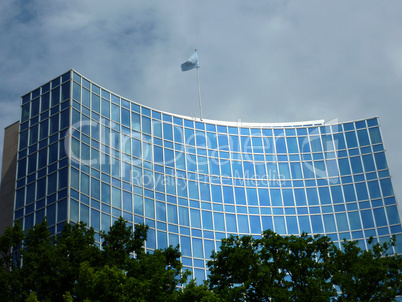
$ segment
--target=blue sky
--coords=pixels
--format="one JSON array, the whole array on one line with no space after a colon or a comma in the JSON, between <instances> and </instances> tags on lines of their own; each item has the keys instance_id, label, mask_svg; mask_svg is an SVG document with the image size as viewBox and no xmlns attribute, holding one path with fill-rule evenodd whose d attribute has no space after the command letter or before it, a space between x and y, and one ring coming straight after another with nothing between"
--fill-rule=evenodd
<instances>
[{"instance_id":1,"label":"blue sky","mask_svg":"<svg viewBox=\"0 0 402 302\"><path fill-rule=\"evenodd\" d=\"M402 158L399 153L402 148L402 22L402 2L398 1L335 0L323 1L161 1L157 3L152 1L26 1L4 0L0 3L0 103L0 129L18 120L20 96L72 68L101 85L127 98L158 109L184 115L199 115L196 72L180 72L180 66L197 47L200 60L200 78L204 118L232 121L259 122L284 122L313 120L317 119L347 121L379 116L395 190L399 201L402 197ZM2 131L0 137L2 151L3 135Z\"/></svg>"}]
</instances>

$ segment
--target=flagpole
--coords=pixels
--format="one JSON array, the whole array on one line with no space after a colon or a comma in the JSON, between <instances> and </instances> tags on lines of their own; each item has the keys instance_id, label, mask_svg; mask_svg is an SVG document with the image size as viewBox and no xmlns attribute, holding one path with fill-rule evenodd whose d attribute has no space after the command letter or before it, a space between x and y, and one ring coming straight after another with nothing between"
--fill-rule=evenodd
<instances>
[{"instance_id":1,"label":"flagpole","mask_svg":"<svg viewBox=\"0 0 402 302\"><path fill-rule=\"evenodd\" d=\"M202 113L201 94L200 88L199 73L199 62L197 53L197 49L195 49L195 53L185 62L182 64L181 65L181 69L182 71L186 71L191 70L195 68L197 69L197 77L198 91L199 99L200 115L200 119L202 122Z\"/></svg>"},{"instance_id":2,"label":"flagpole","mask_svg":"<svg viewBox=\"0 0 402 302\"><path fill-rule=\"evenodd\" d=\"M199 73L199 68L196 68L197 72L197 76L198 90L199 100L200 114L200 118L201 122L203 120L202 117L202 110L201 95L200 88Z\"/></svg>"}]
</instances>

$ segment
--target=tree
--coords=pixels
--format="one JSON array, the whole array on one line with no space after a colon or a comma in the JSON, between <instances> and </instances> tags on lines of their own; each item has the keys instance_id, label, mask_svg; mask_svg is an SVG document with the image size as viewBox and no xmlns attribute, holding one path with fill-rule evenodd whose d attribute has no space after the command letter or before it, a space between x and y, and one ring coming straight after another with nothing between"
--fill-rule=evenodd
<instances>
[{"instance_id":1,"label":"tree","mask_svg":"<svg viewBox=\"0 0 402 302\"><path fill-rule=\"evenodd\" d=\"M177 295L177 286L185 283L189 273L182 273L182 264L179 259L181 255L178 248L171 246L163 250L156 250L152 253L141 254L137 259L130 260L127 276L135 279L135 283L132 284L135 291L136 295L141 297L146 301L174 301Z\"/></svg>"},{"instance_id":2,"label":"tree","mask_svg":"<svg viewBox=\"0 0 402 302\"><path fill-rule=\"evenodd\" d=\"M260 265L260 261L258 253L258 245L255 240L250 236L237 237L239 236L231 236L227 239L223 239L218 253L214 252L212 256L212 260L207 263L210 270L210 289L228 301L238 301L250 299L250 301L258 289L256 281L264 282L266 274L262 271L259 272Z\"/></svg>"},{"instance_id":3,"label":"tree","mask_svg":"<svg viewBox=\"0 0 402 302\"><path fill-rule=\"evenodd\" d=\"M19 221L17 221L13 227L7 227L4 233L0 238L0 266L7 271L9 271L16 266L19 267L21 262L18 261L20 258L18 254L21 246L25 237L25 235L21 228ZM13 257L16 261L13 261Z\"/></svg>"},{"instance_id":4,"label":"tree","mask_svg":"<svg viewBox=\"0 0 402 302\"><path fill-rule=\"evenodd\" d=\"M21 224L17 221L13 227L8 227L0 238L0 301L12 301L12 299L20 297L22 291L21 289L22 285L20 281L21 279L19 267L21 266L20 259L21 261L20 247L22 246L25 235L21 228Z\"/></svg>"},{"instance_id":5,"label":"tree","mask_svg":"<svg viewBox=\"0 0 402 302\"><path fill-rule=\"evenodd\" d=\"M221 249L218 253L213 253L212 260L207 263L210 269L210 289L230 301L326 301L333 293L333 288L329 278L326 259L329 250L332 245L328 238L324 237L313 238L303 233L301 237L292 236L283 237L269 230L264 232L261 239L255 239L250 236L239 237L235 236L222 240Z\"/></svg>"},{"instance_id":6,"label":"tree","mask_svg":"<svg viewBox=\"0 0 402 302\"><path fill-rule=\"evenodd\" d=\"M337 248L328 237L322 236L311 237L304 233L299 237L293 236L283 237L269 230L262 233L262 239L255 239L250 236L237 237L233 236L222 240L220 252L213 253L212 260L207 263L210 270L210 289L228 301L393 301L396 295L401 294L401 256L386 253L390 246L395 245L394 239L389 243L375 245L372 250L364 251L358 247L356 242L344 242L342 250ZM343 293L337 293L336 288L340 289Z\"/></svg>"},{"instance_id":7,"label":"tree","mask_svg":"<svg viewBox=\"0 0 402 302\"><path fill-rule=\"evenodd\" d=\"M128 278L123 270L118 269L116 266L112 267L106 266L99 268L95 268L90 265L89 262L83 262L80 267L80 274L74 289L74 295L81 301L111 301L109 302L129 301L128 297L129 293L128 282Z\"/></svg>"},{"instance_id":8,"label":"tree","mask_svg":"<svg viewBox=\"0 0 402 302\"><path fill-rule=\"evenodd\" d=\"M210 271L209 280L198 286L194 280L187 283L189 273L184 271L178 246L146 252L144 248L148 227L144 225L136 225L133 233L132 226L120 217L107 232L101 232L102 250L97 246L94 238L95 232L83 223L66 224L59 236L51 236L47 228L46 220L24 233L18 223L11 227L0 238L0 301L200 301L393 301L396 295L402 294L400 286L402 279L402 257L391 252L396 244L394 236L389 243L374 244L369 251L361 250L356 242L344 241L341 250L325 236L291 236L283 237L269 230L264 232L261 238L231 236L222 240L220 251L213 254L212 259L208 264Z\"/></svg>"},{"instance_id":9,"label":"tree","mask_svg":"<svg viewBox=\"0 0 402 302\"><path fill-rule=\"evenodd\" d=\"M349 241L345 240L342 244L342 249L335 249L331 257L332 265L332 280L334 284L338 285L342 293L338 297L337 301L376 301L380 302L393 301L396 295L402 295L402 276L401 272L402 268L402 257L392 253L392 246L396 246L396 239L394 235L390 242L386 242L382 244L377 243L369 250L363 250L357 246L357 242ZM370 237L369 244L373 244L373 238Z\"/></svg>"},{"instance_id":10,"label":"tree","mask_svg":"<svg viewBox=\"0 0 402 302\"><path fill-rule=\"evenodd\" d=\"M103 262L105 266L100 269L109 272L119 268L125 272L125 279L120 281L125 283L127 294L130 299L149 301L167 301L177 294L177 286L186 281L188 274L182 274L182 265L179 259L181 255L178 248L171 246L163 250L156 250L152 253L145 253L143 246L147 238L148 225L136 225L134 232L124 219L120 217L113 225L108 232L102 232ZM97 279L92 281L96 283Z\"/></svg>"},{"instance_id":11,"label":"tree","mask_svg":"<svg viewBox=\"0 0 402 302\"><path fill-rule=\"evenodd\" d=\"M223 302L227 300L222 299L218 294L211 291L208 286L208 282L205 280L203 284L197 285L195 280L191 280L186 286L181 289L176 301L179 302Z\"/></svg>"},{"instance_id":12,"label":"tree","mask_svg":"<svg viewBox=\"0 0 402 302\"><path fill-rule=\"evenodd\" d=\"M20 269L23 296L29 295L32 291L36 292L38 300L44 300L50 297L54 298L58 296L58 290L60 283L58 268L58 256L54 244L54 238L49 235L51 235L48 229L46 220L43 220L40 224L36 225L28 231L25 239L24 246L21 252L22 256L22 265Z\"/></svg>"},{"instance_id":13,"label":"tree","mask_svg":"<svg viewBox=\"0 0 402 302\"><path fill-rule=\"evenodd\" d=\"M56 239L55 248L56 252L59 281L57 291L58 295L57 299L61 299L61 295L72 290L79 277L81 263L87 262L92 266L98 266L101 258L101 252L95 242L95 232L93 228L88 228L85 223L81 222L74 225L66 223L61 233Z\"/></svg>"},{"instance_id":14,"label":"tree","mask_svg":"<svg viewBox=\"0 0 402 302\"><path fill-rule=\"evenodd\" d=\"M138 256L144 253L143 245L147 238L147 231L149 227L143 224L135 225L134 233L132 230L132 226L127 224L127 222L121 217L115 221L108 232L101 231L101 236L103 240L102 246L103 248L102 258L103 264L107 264L111 266L116 266L121 269L126 269L126 265L130 257L130 253L133 253Z\"/></svg>"}]
</instances>

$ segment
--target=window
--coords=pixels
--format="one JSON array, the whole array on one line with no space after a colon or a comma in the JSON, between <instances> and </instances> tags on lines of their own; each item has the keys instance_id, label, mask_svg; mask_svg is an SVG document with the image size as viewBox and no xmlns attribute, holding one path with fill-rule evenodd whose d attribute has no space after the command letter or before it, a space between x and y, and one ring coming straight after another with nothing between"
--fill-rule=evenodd
<instances>
[{"instance_id":1,"label":"window","mask_svg":"<svg viewBox=\"0 0 402 302\"><path fill-rule=\"evenodd\" d=\"M123 108L121 108L121 121L122 125L129 127L130 127L130 112L127 110Z\"/></svg>"},{"instance_id":2,"label":"window","mask_svg":"<svg viewBox=\"0 0 402 302\"><path fill-rule=\"evenodd\" d=\"M168 222L171 223L177 224L178 221L177 216L177 206L169 204L167 206L168 213L167 211L168 217Z\"/></svg>"},{"instance_id":3,"label":"window","mask_svg":"<svg viewBox=\"0 0 402 302\"><path fill-rule=\"evenodd\" d=\"M357 212L350 212L348 213L349 219L351 230L358 230L362 228L359 213Z\"/></svg>"},{"instance_id":4,"label":"window","mask_svg":"<svg viewBox=\"0 0 402 302\"><path fill-rule=\"evenodd\" d=\"M28 158L28 174L30 174L36 171L37 167L36 169L37 161L37 153L35 153L31 155Z\"/></svg>"},{"instance_id":5,"label":"window","mask_svg":"<svg viewBox=\"0 0 402 302\"><path fill-rule=\"evenodd\" d=\"M39 136L39 140L41 140L48 137L48 125L49 119L46 119L46 120L40 123L40 129Z\"/></svg>"},{"instance_id":6,"label":"window","mask_svg":"<svg viewBox=\"0 0 402 302\"><path fill-rule=\"evenodd\" d=\"M310 136L310 140L311 148L312 152L322 152L321 141L320 137L318 136Z\"/></svg>"},{"instance_id":7,"label":"window","mask_svg":"<svg viewBox=\"0 0 402 302\"><path fill-rule=\"evenodd\" d=\"M357 133L360 145L361 146L365 146L370 144L370 143L367 131L366 129L361 129L363 130L358 130Z\"/></svg>"},{"instance_id":8,"label":"window","mask_svg":"<svg viewBox=\"0 0 402 302\"><path fill-rule=\"evenodd\" d=\"M329 189L328 187L320 187L318 188L319 192L320 200L322 205L329 204L331 203L331 198L330 194Z\"/></svg>"},{"instance_id":9,"label":"window","mask_svg":"<svg viewBox=\"0 0 402 302\"><path fill-rule=\"evenodd\" d=\"M204 256L203 250L202 241L201 239L194 238L192 239L193 247L193 256L199 258L203 258Z\"/></svg>"},{"instance_id":10,"label":"window","mask_svg":"<svg viewBox=\"0 0 402 302\"><path fill-rule=\"evenodd\" d=\"M99 211L95 210L96 209L91 209L91 225L95 230L96 231L100 231L100 215Z\"/></svg>"},{"instance_id":11,"label":"window","mask_svg":"<svg viewBox=\"0 0 402 302\"><path fill-rule=\"evenodd\" d=\"M288 234L297 234L299 233L297 220L296 216L287 216L286 219L287 226L287 230Z\"/></svg>"},{"instance_id":12,"label":"window","mask_svg":"<svg viewBox=\"0 0 402 302\"><path fill-rule=\"evenodd\" d=\"M283 201L285 206L294 206L294 202L293 193L292 189L283 189L282 191L283 197Z\"/></svg>"},{"instance_id":13,"label":"window","mask_svg":"<svg viewBox=\"0 0 402 302\"><path fill-rule=\"evenodd\" d=\"M254 234L261 234L262 230L261 231L261 226L260 217L258 216L251 216L251 215L249 216L250 220L251 233Z\"/></svg>"},{"instance_id":14,"label":"window","mask_svg":"<svg viewBox=\"0 0 402 302\"><path fill-rule=\"evenodd\" d=\"M358 147L357 142L356 135L354 131L350 132L346 132L345 134L348 147L349 148L353 148Z\"/></svg>"},{"instance_id":15,"label":"window","mask_svg":"<svg viewBox=\"0 0 402 302\"><path fill-rule=\"evenodd\" d=\"M317 205L319 204L317 190L316 188L307 188L306 190L307 194L307 198L309 206L310 205Z\"/></svg>"},{"instance_id":16,"label":"window","mask_svg":"<svg viewBox=\"0 0 402 302\"><path fill-rule=\"evenodd\" d=\"M73 168L71 168L70 183L72 188L77 189L75 190L79 191L79 171Z\"/></svg>"},{"instance_id":17,"label":"window","mask_svg":"<svg viewBox=\"0 0 402 302\"><path fill-rule=\"evenodd\" d=\"M119 123L120 123L120 107L114 104L111 104L111 118L114 122Z\"/></svg>"},{"instance_id":18,"label":"window","mask_svg":"<svg viewBox=\"0 0 402 302\"><path fill-rule=\"evenodd\" d=\"M60 86L52 90L51 104L51 108L52 107L60 103ZM74 93L77 88L78 92L73 96L77 98L75 99L80 102L80 86L74 83L75 85L73 86L79 86L76 88L74 87Z\"/></svg>"},{"instance_id":19,"label":"window","mask_svg":"<svg viewBox=\"0 0 402 302\"><path fill-rule=\"evenodd\" d=\"M25 176L26 176L26 170L27 158L25 158L21 160L18 163L18 174L17 179L19 179Z\"/></svg>"},{"instance_id":20,"label":"window","mask_svg":"<svg viewBox=\"0 0 402 302\"><path fill-rule=\"evenodd\" d=\"M99 200L100 200L100 184L99 180L97 180L93 178L91 178L91 197L96 199ZM72 170L74 170L73 168Z\"/></svg>"},{"instance_id":21,"label":"window","mask_svg":"<svg viewBox=\"0 0 402 302\"><path fill-rule=\"evenodd\" d=\"M91 109L97 113L100 113L100 99L98 95L92 93L92 100Z\"/></svg>"},{"instance_id":22,"label":"window","mask_svg":"<svg viewBox=\"0 0 402 302\"><path fill-rule=\"evenodd\" d=\"M80 207L80 221L85 222L83 223L89 224L89 207L84 204L81 204Z\"/></svg>"},{"instance_id":23,"label":"window","mask_svg":"<svg viewBox=\"0 0 402 302\"><path fill-rule=\"evenodd\" d=\"M53 116L50 119L50 132L49 134L51 135L55 133L59 130L59 116L58 114Z\"/></svg>"},{"instance_id":24,"label":"window","mask_svg":"<svg viewBox=\"0 0 402 302\"><path fill-rule=\"evenodd\" d=\"M365 229L372 228L376 225L374 225L373 215L371 210L363 210L365 211L361 211L361 215L363 224L363 226Z\"/></svg>"},{"instance_id":25,"label":"window","mask_svg":"<svg viewBox=\"0 0 402 302\"><path fill-rule=\"evenodd\" d=\"M185 226L189 226L189 217L188 208L183 207L179 207L179 218L180 224Z\"/></svg>"},{"instance_id":26,"label":"window","mask_svg":"<svg viewBox=\"0 0 402 302\"><path fill-rule=\"evenodd\" d=\"M271 198L271 202L272 206L280 206L284 205L282 203L281 193L279 189L270 189Z\"/></svg>"},{"instance_id":27,"label":"window","mask_svg":"<svg viewBox=\"0 0 402 302\"><path fill-rule=\"evenodd\" d=\"M87 195L89 195L89 188L90 190L89 181L89 176L84 173L81 173L81 192Z\"/></svg>"},{"instance_id":28,"label":"window","mask_svg":"<svg viewBox=\"0 0 402 302\"><path fill-rule=\"evenodd\" d=\"M284 217L280 216L274 216L275 232L278 234L286 234L285 222Z\"/></svg>"},{"instance_id":29,"label":"window","mask_svg":"<svg viewBox=\"0 0 402 302\"><path fill-rule=\"evenodd\" d=\"M168 247L167 240L167 233L165 232L157 231L157 237L158 249L164 249Z\"/></svg>"},{"instance_id":30,"label":"window","mask_svg":"<svg viewBox=\"0 0 402 302\"><path fill-rule=\"evenodd\" d=\"M399 218L397 206L391 206L386 208L387 212L388 220L390 225L395 224L400 224L400 220Z\"/></svg>"},{"instance_id":31,"label":"window","mask_svg":"<svg viewBox=\"0 0 402 302\"><path fill-rule=\"evenodd\" d=\"M394 194L394 193L390 177L385 179L381 179L380 181L381 187L383 194L384 197L389 196L395 195Z\"/></svg>"},{"instance_id":32,"label":"window","mask_svg":"<svg viewBox=\"0 0 402 302\"><path fill-rule=\"evenodd\" d=\"M29 145L31 145L37 142L38 138L38 125L36 125L32 127L31 126L30 130Z\"/></svg>"},{"instance_id":33,"label":"window","mask_svg":"<svg viewBox=\"0 0 402 302\"><path fill-rule=\"evenodd\" d=\"M359 156L357 157L352 157L350 158L352 169L354 174L361 173L363 173L363 170L361 160Z\"/></svg>"},{"instance_id":34,"label":"window","mask_svg":"<svg viewBox=\"0 0 402 302\"><path fill-rule=\"evenodd\" d=\"M207 230L213 230L212 215L212 213L208 211L202 211L202 216L203 228Z\"/></svg>"},{"instance_id":35,"label":"window","mask_svg":"<svg viewBox=\"0 0 402 302\"><path fill-rule=\"evenodd\" d=\"M287 153L286 144L285 138L283 137L278 137L275 142L276 144L276 149L277 153Z\"/></svg>"},{"instance_id":36,"label":"window","mask_svg":"<svg viewBox=\"0 0 402 302\"><path fill-rule=\"evenodd\" d=\"M229 146L228 139L227 135L222 134L218 134L218 139L219 149L222 150L227 150L227 151L229 150Z\"/></svg>"},{"instance_id":37,"label":"window","mask_svg":"<svg viewBox=\"0 0 402 302\"><path fill-rule=\"evenodd\" d=\"M378 171L379 170L383 169L387 169L388 168L384 152L379 152L381 153L375 153L374 155L377 166Z\"/></svg>"},{"instance_id":38,"label":"window","mask_svg":"<svg viewBox=\"0 0 402 302\"><path fill-rule=\"evenodd\" d=\"M268 191L268 189L260 189L259 187L258 191L259 199L259 204L262 206L268 206L270 205L270 201Z\"/></svg>"},{"instance_id":39,"label":"window","mask_svg":"<svg viewBox=\"0 0 402 302\"><path fill-rule=\"evenodd\" d=\"M237 232L236 217L234 214L225 214L226 220L226 226L227 232L231 232L235 233Z\"/></svg>"},{"instance_id":40,"label":"window","mask_svg":"<svg viewBox=\"0 0 402 302\"><path fill-rule=\"evenodd\" d=\"M189 237L184 236L180 236L180 244L181 252L183 256L187 256L191 257L191 242Z\"/></svg>"},{"instance_id":41,"label":"window","mask_svg":"<svg viewBox=\"0 0 402 302\"><path fill-rule=\"evenodd\" d=\"M311 229L310 225L309 218L308 216L300 216L298 217L300 228L300 232L304 232L311 233Z\"/></svg>"},{"instance_id":42,"label":"window","mask_svg":"<svg viewBox=\"0 0 402 302\"><path fill-rule=\"evenodd\" d=\"M49 104L50 96L49 92L46 93L41 96L41 113L42 113L49 109Z\"/></svg>"},{"instance_id":43,"label":"window","mask_svg":"<svg viewBox=\"0 0 402 302\"><path fill-rule=\"evenodd\" d=\"M321 216L319 215L312 215L311 217L311 221L312 225L313 233L318 234L322 234L324 231Z\"/></svg>"},{"instance_id":44,"label":"window","mask_svg":"<svg viewBox=\"0 0 402 302\"><path fill-rule=\"evenodd\" d=\"M87 107L89 108L90 106L90 91L84 88L82 90L82 104ZM78 99L76 98L79 96L75 94L76 92L74 91L74 99ZM78 94L78 87L77 89L77 94ZM74 82L74 86L76 85Z\"/></svg>"},{"instance_id":45,"label":"window","mask_svg":"<svg viewBox=\"0 0 402 302\"><path fill-rule=\"evenodd\" d=\"M323 215L324 222L325 228L325 230L327 233L336 232L336 229L335 222L333 214L325 214L327 215Z\"/></svg>"},{"instance_id":46,"label":"window","mask_svg":"<svg viewBox=\"0 0 402 302\"><path fill-rule=\"evenodd\" d=\"M37 115L38 113L39 115L39 98L37 98L31 102L31 118Z\"/></svg>"},{"instance_id":47,"label":"window","mask_svg":"<svg viewBox=\"0 0 402 302\"><path fill-rule=\"evenodd\" d=\"M240 233L249 233L249 230L248 219L246 215L237 215L238 220L239 232Z\"/></svg>"},{"instance_id":48,"label":"window","mask_svg":"<svg viewBox=\"0 0 402 302\"><path fill-rule=\"evenodd\" d=\"M152 219L155 219L155 203L152 199L146 198L145 199L145 216Z\"/></svg>"},{"instance_id":49,"label":"window","mask_svg":"<svg viewBox=\"0 0 402 302\"><path fill-rule=\"evenodd\" d=\"M102 98L101 105L101 112L102 116L107 117L105 118L110 118L110 102Z\"/></svg>"},{"instance_id":50,"label":"window","mask_svg":"<svg viewBox=\"0 0 402 302\"><path fill-rule=\"evenodd\" d=\"M151 122L150 118L143 116L142 117L142 131L147 134L151 135Z\"/></svg>"},{"instance_id":51,"label":"window","mask_svg":"<svg viewBox=\"0 0 402 302\"><path fill-rule=\"evenodd\" d=\"M163 123L163 138L170 141L173 141L173 138L172 125L167 123Z\"/></svg>"},{"instance_id":52,"label":"window","mask_svg":"<svg viewBox=\"0 0 402 302\"><path fill-rule=\"evenodd\" d=\"M334 204L339 203L343 203L344 201L341 186L332 186L330 187L331 189L332 197L332 201Z\"/></svg>"},{"instance_id":53,"label":"window","mask_svg":"<svg viewBox=\"0 0 402 302\"><path fill-rule=\"evenodd\" d=\"M382 142L381 135L378 127L374 127L369 129L370 139L371 137L371 143L374 144L378 144Z\"/></svg>"},{"instance_id":54,"label":"window","mask_svg":"<svg viewBox=\"0 0 402 302\"><path fill-rule=\"evenodd\" d=\"M105 204L110 204L110 185L107 184L102 182L101 187L101 198L102 202L107 203Z\"/></svg>"}]
</instances>

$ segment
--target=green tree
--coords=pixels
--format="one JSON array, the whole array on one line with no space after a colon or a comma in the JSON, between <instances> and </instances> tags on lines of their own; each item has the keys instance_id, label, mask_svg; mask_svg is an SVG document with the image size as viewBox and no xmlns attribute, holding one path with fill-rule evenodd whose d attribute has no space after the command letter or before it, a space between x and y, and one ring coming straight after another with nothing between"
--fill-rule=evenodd
<instances>
[{"instance_id":1,"label":"green tree","mask_svg":"<svg viewBox=\"0 0 402 302\"><path fill-rule=\"evenodd\" d=\"M189 273L182 273L182 264L179 259L181 255L178 248L171 246L163 250L156 250L152 253L148 253L140 255L137 258L130 261L127 276L135 279L135 281L132 285L136 295L147 301L174 301L177 295L177 287L186 281Z\"/></svg>"},{"instance_id":2,"label":"green tree","mask_svg":"<svg viewBox=\"0 0 402 302\"><path fill-rule=\"evenodd\" d=\"M69 224L65 225L60 235L56 239L55 247L57 260L58 278L57 299L61 300L61 295L72 290L79 277L81 263L86 262L93 266L98 266L101 258L101 252L95 242L95 232L93 228L88 228L85 223L81 222L75 225Z\"/></svg>"},{"instance_id":3,"label":"green tree","mask_svg":"<svg viewBox=\"0 0 402 302\"><path fill-rule=\"evenodd\" d=\"M94 231L92 228L88 229L84 223L79 223L74 225L66 224L58 237L51 236L48 230L46 219L28 231L24 241L23 249L19 249L23 265L12 269L15 279L19 281L19 287L15 292L21 291L21 299L13 294L13 300L17 301L31 296L34 291L39 300L49 299L53 301L59 301L63 300L63 294L72 290L78 278L80 264L84 261L89 261L95 265L100 258L100 251L95 244L94 235Z\"/></svg>"},{"instance_id":4,"label":"green tree","mask_svg":"<svg viewBox=\"0 0 402 302\"><path fill-rule=\"evenodd\" d=\"M102 232L101 234L103 241L102 245L103 249L102 254L102 266L97 268L90 266L81 270L76 293L82 299L88 298L92 300L107 301L111 299L118 299L115 301L168 301L174 299L177 294L177 286L185 282L188 274L182 274L182 265L179 259L181 255L179 251L178 247L169 247L163 250L156 250L152 253L146 253L143 247L147 237L148 226L142 225L136 225L133 233L132 226L126 222L123 218L119 218L112 226L108 232ZM116 294L120 292L119 296L107 296L107 288L111 288L113 281L102 280L99 276L105 274L110 275L110 280L116 279L120 286L112 289ZM88 292L87 297L84 292ZM88 291L85 289L88 285Z\"/></svg>"},{"instance_id":5,"label":"green tree","mask_svg":"<svg viewBox=\"0 0 402 302\"><path fill-rule=\"evenodd\" d=\"M13 298L22 299L22 289L21 278L19 269L21 265L21 261L20 247L22 246L25 235L18 221L17 221L13 227L7 227L4 233L0 238L0 301L12 301Z\"/></svg>"},{"instance_id":6,"label":"green tree","mask_svg":"<svg viewBox=\"0 0 402 302\"><path fill-rule=\"evenodd\" d=\"M19 256L21 246L25 237L25 235L21 228L19 221L17 221L13 227L7 227L4 233L0 238L0 266L7 271L11 271L15 267L20 267L20 254ZM13 257L15 261L13 261Z\"/></svg>"},{"instance_id":7,"label":"green tree","mask_svg":"<svg viewBox=\"0 0 402 302\"><path fill-rule=\"evenodd\" d=\"M29 295L32 291L36 292L38 300L44 300L50 297L54 297L58 296L59 279L58 264L58 258L52 237L48 229L46 220L44 220L39 224L34 226L32 229L28 230L25 240L24 247L21 252L23 264L20 269L22 288L24 295Z\"/></svg>"},{"instance_id":8,"label":"green tree","mask_svg":"<svg viewBox=\"0 0 402 302\"><path fill-rule=\"evenodd\" d=\"M382 245L376 243L370 251L361 250L355 242L345 241L339 250L328 237L320 236L311 237L304 233L300 237L294 236L283 237L269 230L262 233L262 239L256 239L250 236L237 237L233 236L222 240L220 252L213 253L212 260L207 263L210 269L210 290L229 301L393 301L396 295L401 294L402 274L401 256L388 253L390 247L395 245L395 239ZM340 289L343 293L337 293L336 288Z\"/></svg>"},{"instance_id":9,"label":"green tree","mask_svg":"<svg viewBox=\"0 0 402 302\"><path fill-rule=\"evenodd\" d=\"M67 224L57 237L51 236L47 228L46 220L24 233L17 222L13 228L8 228L0 240L0 301L208 301L393 301L396 295L401 294L402 271L402 256L393 254L394 236L390 242L374 244L369 251L361 250L355 242L345 241L340 250L327 237L319 236L312 237L307 235L283 237L269 230L264 232L261 238L231 236L222 240L220 251L214 254L208 263L211 279L198 286L194 280L187 283L189 272L183 272L179 247L171 247L146 253L143 247L146 240L148 227L144 225L136 225L133 233L132 226L120 217L107 232L101 232L102 251L95 242L95 232L83 223ZM343 291L338 294L334 288Z\"/></svg>"},{"instance_id":10,"label":"green tree","mask_svg":"<svg viewBox=\"0 0 402 302\"><path fill-rule=\"evenodd\" d=\"M264 232L261 239L255 239L250 236L237 237L233 236L222 240L221 249L218 253L213 253L212 260L207 263L210 269L210 289L230 301L329 301L329 297L335 293L331 282L330 282L326 259L332 244L327 237L311 237L304 233L299 237L293 236L283 237L269 230Z\"/></svg>"},{"instance_id":11,"label":"green tree","mask_svg":"<svg viewBox=\"0 0 402 302\"><path fill-rule=\"evenodd\" d=\"M237 237L239 236L232 236L222 240L219 253L214 252L212 256L212 260L207 263L210 270L210 275L209 277L211 290L218 294L223 298L229 301L251 300L254 295L259 289L256 282L265 280L268 275L263 271L259 271L260 265L260 261L258 253L258 245L255 240L250 236Z\"/></svg>"},{"instance_id":12,"label":"green tree","mask_svg":"<svg viewBox=\"0 0 402 302\"><path fill-rule=\"evenodd\" d=\"M176 300L178 302L223 302L227 300L222 299L218 294L213 292L209 288L207 280L203 284L197 285L195 280L193 278L186 286L181 289L179 294Z\"/></svg>"},{"instance_id":13,"label":"green tree","mask_svg":"<svg viewBox=\"0 0 402 302\"><path fill-rule=\"evenodd\" d=\"M119 219L115 221L108 232L101 231L101 236L103 241L102 246L103 249L102 258L103 265L116 266L121 269L126 269L126 266L130 258L130 254L134 253L137 257L145 252L143 248L144 243L147 239L147 232L149 227L143 224L135 225L134 232L132 230L132 226L128 224L121 216Z\"/></svg>"},{"instance_id":14,"label":"green tree","mask_svg":"<svg viewBox=\"0 0 402 302\"><path fill-rule=\"evenodd\" d=\"M182 273L182 265L180 261L180 253L178 247L169 247L163 250L156 250L152 253L146 253L143 247L146 239L148 227L144 225L136 225L133 233L132 226L120 217L112 226L109 231L100 233L103 239L100 265L96 266L87 262L81 264L79 277L73 292L79 300L108 301L175 301L179 294L177 290L178 285L186 282L188 273Z\"/></svg>"},{"instance_id":15,"label":"green tree","mask_svg":"<svg viewBox=\"0 0 402 302\"><path fill-rule=\"evenodd\" d=\"M373 301L382 302L393 301L396 295L402 295L402 276L401 272L402 268L402 259L401 255L393 254L392 247L396 245L396 239L394 235L390 242L386 242L382 244L377 243L369 250L363 250L357 246L357 242L345 240L342 244L342 249L335 249L331 257L332 265L332 281L338 286L342 293L338 297L337 301ZM373 244L373 238L370 237L369 244Z\"/></svg>"},{"instance_id":16,"label":"green tree","mask_svg":"<svg viewBox=\"0 0 402 302\"><path fill-rule=\"evenodd\" d=\"M118 269L116 266L112 267L106 266L99 268L95 268L90 265L89 262L83 262L80 267L80 274L74 289L74 293L78 300L83 301L87 300L90 301L111 301L109 302L130 301L128 298L129 293L128 282L128 278L123 270Z\"/></svg>"}]
</instances>

